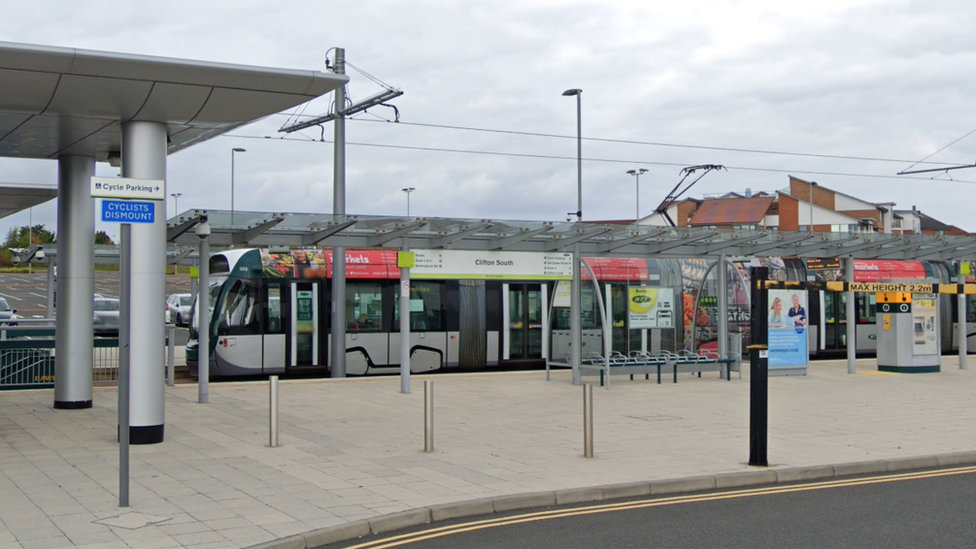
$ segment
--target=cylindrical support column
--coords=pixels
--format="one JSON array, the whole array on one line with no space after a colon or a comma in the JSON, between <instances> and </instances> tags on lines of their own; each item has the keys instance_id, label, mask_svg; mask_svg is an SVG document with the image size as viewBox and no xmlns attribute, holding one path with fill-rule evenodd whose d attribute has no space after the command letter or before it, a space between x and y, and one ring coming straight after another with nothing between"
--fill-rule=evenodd
<instances>
[{"instance_id":1,"label":"cylindrical support column","mask_svg":"<svg viewBox=\"0 0 976 549\"><path fill-rule=\"evenodd\" d=\"M166 248L165 201L153 201L155 222L135 224L131 229L131 266L128 273L119 273L130 278L131 440L133 444L150 444L163 442L165 417L163 365L163 351L164 315L160 312L166 299L165 292ZM122 124L122 176L126 178L166 181L167 124L152 122L127 122Z\"/></svg>"},{"instance_id":2,"label":"cylindrical support column","mask_svg":"<svg viewBox=\"0 0 976 549\"><path fill-rule=\"evenodd\" d=\"M591 383L583 384L583 418L584 422L583 426L584 442L584 457L589 458L594 457L593 426L593 386Z\"/></svg>"},{"instance_id":3,"label":"cylindrical support column","mask_svg":"<svg viewBox=\"0 0 976 549\"><path fill-rule=\"evenodd\" d=\"M959 293L957 297L957 306L958 312L957 325L958 351L959 369L968 369L968 352L967 329L966 323L968 315L967 306L967 296L964 294L962 285L965 283L965 276L960 274L957 279L959 286Z\"/></svg>"},{"instance_id":4,"label":"cylindrical support column","mask_svg":"<svg viewBox=\"0 0 976 549\"><path fill-rule=\"evenodd\" d=\"M209 403L210 343L209 266L209 243L207 238L204 234L200 241L199 253L201 258L199 272L199 290L197 302L198 350L197 372L198 382L198 403L204 404ZM205 232L209 233L209 228Z\"/></svg>"},{"instance_id":5,"label":"cylindrical support column","mask_svg":"<svg viewBox=\"0 0 976 549\"><path fill-rule=\"evenodd\" d=\"M270 393L269 398L269 447L277 447L279 444L278 432L279 434L278 395L278 381L279 379L277 375L272 375L269 380Z\"/></svg>"},{"instance_id":6,"label":"cylindrical support column","mask_svg":"<svg viewBox=\"0 0 976 549\"><path fill-rule=\"evenodd\" d=\"M856 328L857 324L856 311L856 293L852 291L847 292L846 313L846 333L848 372L850 374L856 374ZM854 257L849 255L845 262L845 280L849 283L855 282Z\"/></svg>"},{"instance_id":7,"label":"cylindrical support column","mask_svg":"<svg viewBox=\"0 0 976 549\"><path fill-rule=\"evenodd\" d=\"M434 396L433 381L429 380L424 380L424 414L425 452L434 452Z\"/></svg>"},{"instance_id":8,"label":"cylindrical support column","mask_svg":"<svg viewBox=\"0 0 976 549\"><path fill-rule=\"evenodd\" d=\"M66 156L58 158L58 247L60 268L57 283L58 307L56 339L54 409L92 408L93 356L93 300L94 286L93 275L94 253L94 210L90 182L94 172L94 159L86 156Z\"/></svg>"},{"instance_id":9,"label":"cylindrical support column","mask_svg":"<svg viewBox=\"0 0 976 549\"><path fill-rule=\"evenodd\" d=\"M399 306L400 332L400 368L401 394L410 394L410 351L411 347L410 334L410 269L406 267L401 267L400 277Z\"/></svg>"},{"instance_id":10,"label":"cylindrical support column","mask_svg":"<svg viewBox=\"0 0 976 549\"><path fill-rule=\"evenodd\" d=\"M716 271L718 283L718 349L719 358L724 359L728 358L728 341L729 337L728 322L728 275L726 259L726 253L724 249L720 253ZM729 364L725 363L722 367L724 369L730 368Z\"/></svg>"},{"instance_id":11,"label":"cylindrical support column","mask_svg":"<svg viewBox=\"0 0 976 549\"><path fill-rule=\"evenodd\" d=\"M570 345L571 349L570 364L572 372L572 384L577 385L581 384L581 375L580 366L582 357L581 324L581 282L579 245L574 243L572 254L573 268L571 284L570 331L571 340ZM609 355L609 349L605 351Z\"/></svg>"}]
</instances>

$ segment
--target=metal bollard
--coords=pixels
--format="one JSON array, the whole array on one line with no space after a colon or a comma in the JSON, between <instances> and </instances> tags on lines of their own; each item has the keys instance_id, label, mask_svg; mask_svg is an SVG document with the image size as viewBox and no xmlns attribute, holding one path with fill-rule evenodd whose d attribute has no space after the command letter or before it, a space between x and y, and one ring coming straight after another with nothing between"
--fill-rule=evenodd
<instances>
[{"instance_id":1,"label":"metal bollard","mask_svg":"<svg viewBox=\"0 0 976 549\"><path fill-rule=\"evenodd\" d=\"M424 400L425 422L424 428L425 436L425 452L434 452L434 439L433 422L434 418L433 411L433 381L427 380L424 383Z\"/></svg>"},{"instance_id":2,"label":"metal bollard","mask_svg":"<svg viewBox=\"0 0 976 549\"><path fill-rule=\"evenodd\" d=\"M593 443L593 384L584 384L583 389L584 403L584 457L591 458L594 456Z\"/></svg>"},{"instance_id":3,"label":"metal bollard","mask_svg":"<svg viewBox=\"0 0 976 549\"><path fill-rule=\"evenodd\" d=\"M278 447L278 376L270 376L270 407L269 430L269 443L270 447Z\"/></svg>"},{"instance_id":4,"label":"metal bollard","mask_svg":"<svg viewBox=\"0 0 976 549\"><path fill-rule=\"evenodd\" d=\"M166 384L171 387L175 385L175 325L170 324L166 326L167 336L167 379Z\"/></svg>"}]
</instances>

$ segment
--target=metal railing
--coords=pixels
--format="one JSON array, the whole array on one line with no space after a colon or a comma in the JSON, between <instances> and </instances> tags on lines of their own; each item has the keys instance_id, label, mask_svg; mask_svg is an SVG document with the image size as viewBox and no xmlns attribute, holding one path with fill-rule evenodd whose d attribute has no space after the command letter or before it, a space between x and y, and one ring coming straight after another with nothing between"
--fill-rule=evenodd
<instances>
[{"instance_id":1,"label":"metal railing","mask_svg":"<svg viewBox=\"0 0 976 549\"><path fill-rule=\"evenodd\" d=\"M18 326L0 326L0 390L15 390L49 388L54 388L56 344L52 320L39 320L18 320ZM100 338L93 338L92 360L93 386L113 386L118 382L119 338ZM175 326L167 324L164 364L164 375L168 385L172 385L173 381L175 346Z\"/></svg>"}]
</instances>

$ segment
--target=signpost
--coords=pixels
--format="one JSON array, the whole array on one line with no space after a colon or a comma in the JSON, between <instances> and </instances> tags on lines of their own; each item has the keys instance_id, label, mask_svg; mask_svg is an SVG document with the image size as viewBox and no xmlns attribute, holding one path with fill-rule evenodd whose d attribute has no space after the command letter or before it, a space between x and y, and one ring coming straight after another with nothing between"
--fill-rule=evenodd
<instances>
[{"instance_id":1,"label":"signpost","mask_svg":"<svg viewBox=\"0 0 976 549\"><path fill-rule=\"evenodd\" d=\"M130 228L132 223L151 224L155 222L156 203L150 201L165 201L165 181L147 179L91 177L91 193L92 198L103 198L100 209L102 222L116 222L121 224L120 293L120 347L118 385L119 461L119 503L121 507L129 507L129 490L130 376L129 322L131 318L129 291L131 284L131 269Z\"/></svg>"}]
</instances>

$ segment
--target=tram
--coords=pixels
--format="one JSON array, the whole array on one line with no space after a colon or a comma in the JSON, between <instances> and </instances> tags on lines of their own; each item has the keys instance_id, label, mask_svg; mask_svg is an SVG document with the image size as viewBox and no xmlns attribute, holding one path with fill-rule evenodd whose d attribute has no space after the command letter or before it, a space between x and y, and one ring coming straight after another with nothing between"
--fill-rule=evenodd
<instances>
[{"instance_id":1,"label":"tram","mask_svg":"<svg viewBox=\"0 0 976 549\"><path fill-rule=\"evenodd\" d=\"M332 249L290 250L278 253L256 249L234 249L210 257L211 349L210 375L225 377L326 371L330 368L332 276ZM446 370L480 370L492 368L539 368L548 360L567 361L570 354L568 277L541 275L492 279L458 275L419 279L411 275L409 306L411 371L418 373ZM585 258L582 272L581 330L583 356L606 353L605 338L609 337L611 352L696 350L717 345L717 279L711 262L693 259ZM400 353L399 274L396 250L346 250L346 369L348 376L399 372ZM734 260L728 284L730 334L749 342L748 267L758 265L769 266L771 279L802 281L843 280L843 272L836 260L752 258ZM821 356L846 353L846 294L812 290L808 298L810 353ZM941 262L855 260L855 281L924 278L947 283L955 267ZM655 288L668 294L672 304L654 328L634 323L629 307L634 288ZM856 294L857 352L869 354L876 352L875 294ZM939 296L939 317L944 354L956 349L956 298ZM198 330L194 305L186 362L193 376L197 372ZM969 316L970 349L976 349L976 296L967 296Z\"/></svg>"}]
</instances>

